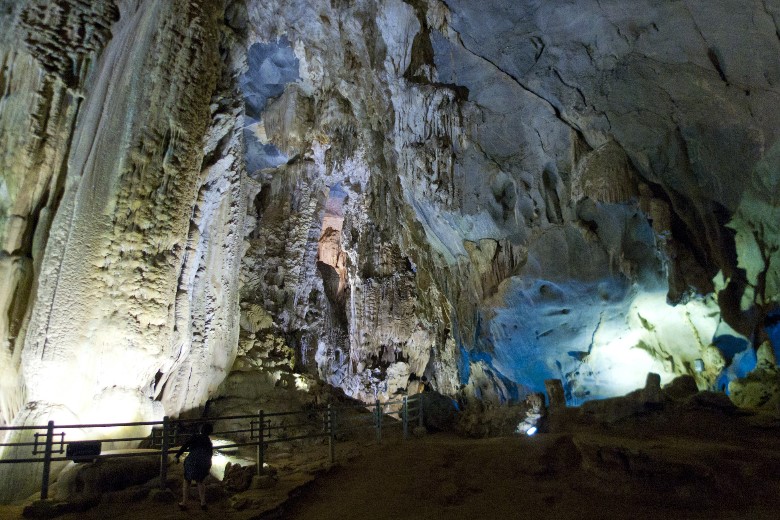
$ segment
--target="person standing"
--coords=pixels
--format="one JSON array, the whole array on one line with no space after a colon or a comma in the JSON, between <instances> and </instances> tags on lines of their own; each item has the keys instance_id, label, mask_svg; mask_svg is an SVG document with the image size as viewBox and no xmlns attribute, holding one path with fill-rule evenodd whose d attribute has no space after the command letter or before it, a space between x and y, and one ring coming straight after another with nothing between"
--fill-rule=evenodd
<instances>
[{"instance_id":1,"label":"person standing","mask_svg":"<svg viewBox=\"0 0 780 520\"><path fill-rule=\"evenodd\" d=\"M208 476L210 471L213 446L209 436L214 431L210 423L203 423L199 429L199 433L194 435L182 445L176 455L176 462L179 463L181 455L186 451L190 452L184 462L184 475L182 493L182 501L178 504L181 509L186 509L190 485L193 480L197 484L201 510L207 510L204 479Z\"/></svg>"}]
</instances>

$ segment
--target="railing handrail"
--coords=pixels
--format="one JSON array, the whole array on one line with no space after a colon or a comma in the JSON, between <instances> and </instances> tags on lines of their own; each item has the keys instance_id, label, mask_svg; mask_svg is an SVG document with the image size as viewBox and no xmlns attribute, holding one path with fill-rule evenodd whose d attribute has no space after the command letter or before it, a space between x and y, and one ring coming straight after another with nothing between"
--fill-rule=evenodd
<instances>
[{"instance_id":1,"label":"railing handrail","mask_svg":"<svg viewBox=\"0 0 780 520\"><path fill-rule=\"evenodd\" d=\"M79 429L144 426L162 426L163 420L156 421L121 422L117 423L70 424L56 425L56 429ZM257 414L244 414L227 416L194 418L171 419L171 423L180 424L200 423L207 422L212 423L220 421L247 419L257 419ZM279 412L265 412L264 417L276 417L309 414L313 412L322 412L326 410L327 406L318 406L320 407L303 410ZM0 426L0 431L41 430L46 430L49 425L27 425L23 426ZM357 404L340 405L336 408L346 408L365 409L369 411L376 406L373 402ZM403 404L402 400L379 401L381 407L383 408L389 405ZM409 404L412 404L412 400L417 400L421 394L416 394L412 396L408 396ZM113 442L108 439L101 439L105 442Z\"/></svg>"},{"instance_id":2,"label":"railing handrail","mask_svg":"<svg viewBox=\"0 0 780 520\"><path fill-rule=\"evenodd\" d=\"M223 434L250 433L250 442L237 442L213 447L216 451L246 446L257 446L257 470L259 475L262 471L266 445L329 436L330 463L335 461L334 442L336 431L351 431L370 428L372 423L376 431L377 442L382 442L383 415L396 415L403 427L403 436L407 438L409 420L417 419L421 426L423 421L423 408L422 393L398 400L382 402L376 400L373 404L333 406L329 404L299 411L267 412L260 410L257 414L191 419L170 419L166 416L162 421L146 421L98 424L74 424L56 425L52 420L45 426L0 426L0 432L36 430L44 430L46 433L34 433L35 441L0 443L0 448L15 448L32 447L33 456L42 453L42 457L0 459L0 464L25 463L44 463L41 491L41 500L48 497L49 468L51 463L77 460L78 456L70 454L70 448L66 456L53 456L65 453L64 446L76 442L96 442L105 443L128 442L151 440L161 442L160 446L133 452L101 453L86 458L90 460L109 458L152 456L160 457L160 486L165 486L169 453L177 446L181 446L178 437L192 434L178 432L177 426L196 423L249 419L249 428L217 432ZM65 429L90 429L112 427L135 427L152 426L152 433L148 436L93 439L65 440ZM363 407L370 414L365 417L370 421L337 421L338 409L346 410ZM290 424L272 424L269 418L290 417L300 415L316 415L309 421ZM299 429L314 426L320 431L286 437L278 431ZM386 407L401 404L401 409L387 412ZM347 428L337 428L340 423L352 426ZM162 425L162 431L153 428Z\"/></svg>"},{"instance_id":3,"label":"railing handrail","mask_svg":"<svg viewBox=\"0 0 780 520\"><path fill-rule=\"evenodd\" d=\"M106 423L82 424L70 424L56 425L60 429L78 429L99 428L122 427L151 426L161 426L164 421L140 421L136 422ZM227 420L236 420L252 418L256 418L256 415L236 415L234 416L226 416L211 418L197 418L175 419L171 421L181 424L224 421ZM0 431L37 430L46 430L48 425L30 425L26 426L0 426ZM308 413L310 411L297 411L293 412L285 412L267 413L266 416L273 416L294 415Z\"/></svg>"}]
</instances>

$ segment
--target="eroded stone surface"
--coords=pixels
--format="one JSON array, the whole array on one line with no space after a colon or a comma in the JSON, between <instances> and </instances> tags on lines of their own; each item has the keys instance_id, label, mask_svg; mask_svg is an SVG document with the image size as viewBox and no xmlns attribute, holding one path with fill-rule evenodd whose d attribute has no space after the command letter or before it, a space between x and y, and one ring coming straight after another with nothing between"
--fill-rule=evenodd
<instances>
[{"instance_id":1,"label":"eroded stone surface","mask_svg":"<svg viewBox=\"0 0 780 520\"><path fill-rule=\"evenodd\" d=\"M290 320L290 312L271 311L278 327L303 338L296 343L301 362L310 360L313 342L306 331L319 330L316 361L321 376L364 400L396 388L414 389L428 367L433 385L449 394L466 383L466 392L482 398L508 399L554 375L567 381L567 398L575 400L618 394L643 385L647 370L658 371L665 382L682 373L695 375L700 387L713 387L726 360L710 346L719 334L750 333L766 304L752 300L735 313L728 295L747 287L738 266L733 232L726 227L741 198L740 172L758 167L775 129L771 115L753 116L755 107L774 104L773 17L758 1L739 8L753 46L761 46L756 67L739 58L751 45L730 46L721 11L738 7L726 2L707 12L695 6L625 6L617 2L587 3L573 11L566 6L495 2L485 7L463 2L402 2L398 0L336 7L302 2L250 3L250 33L259 41L276 41L284 34L300 61L300 80L271 105L263 134L292 157L311 144L299 159L305 193L323 193L309 200L308 213L326 212L296 226L299 238L327 220L331 189L337 191L341 224L321 226L319 272L306 277L311 289L289 288L289 274L277 267L279 283L305 320ZM735 332L721 323L715 300L696 297L717 288L711 278L721 270L719 305ZM273 201L290 168L267 173ZM393 271L377 253L395 245L401 260ZM408 304L394 296L402 279L408 279ZM754 281L767 263L753 263L747 277ZM377 305L372 292L377 289L391 305ZM298 259L312 254L312 245L298 247ZM413 327L385 329L394 318ZM667 307L666 296L685 307ZM747 266L749 250L738 260Z\"/></svg>"},{"instance_id":2,"label":"eroded stone surface","mask_svg":"<svg viewBox=\"0 0 780 520\"><path fill-rule=\"evenodd\" d=\"M3 275L0 281L0 422L8 422L24 403L23 385L20 380L19 367L25 332L25 317L34 298L34 289L51 223L62 196L72 131L80 105L85 75L110 36L109 28L119 14L117 8L110 3L101 3L57 1L53 2L32 1L28 2L4 2L0 16L0 170L0 260Z\"/></svg>"},{"instance_id":3,"label":"eroded stone surface","mask_svg":"<svg viewBox=\"0 0 780 520\"><path fill-rule=\"evenodd\" d=\"M601 0L576 3L439 0L180 2L129 1L111 2L2 2L0 49L0 183L0 371L3 421L23 422L64 410L83 420L108 414L109 400L127 404L125 419L193 411L213 396L218 411L251 409L278 389L290 403L317 400L316 377L366 402L430 388L472 402L502 403L542 389L544 379L560 379L569 404L641 388L650 370L664 383L683 373L700 388L722 388L749 372L756 357L749 341L762 341L778 300L777 155L780 9L771 2L726 0L708 3Z\"/></svg>"}]
</instances>

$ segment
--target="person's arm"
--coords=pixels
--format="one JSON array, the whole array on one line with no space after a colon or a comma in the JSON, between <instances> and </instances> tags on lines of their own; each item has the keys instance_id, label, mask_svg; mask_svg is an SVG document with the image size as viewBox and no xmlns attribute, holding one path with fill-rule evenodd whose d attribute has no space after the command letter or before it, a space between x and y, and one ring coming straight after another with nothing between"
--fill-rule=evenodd
<instances>
[{"instance_id":1,"label":"person's arm","mask_svg":"<svg viewBox=\"0 0 780 520\"><path fill-rule=\"evenodd\" d=\"M190 449L192 441L193 440L195 436L191 436L186 442L184 442L176 454L177 463L182 454Z\"/></svg>"}]
</instances>

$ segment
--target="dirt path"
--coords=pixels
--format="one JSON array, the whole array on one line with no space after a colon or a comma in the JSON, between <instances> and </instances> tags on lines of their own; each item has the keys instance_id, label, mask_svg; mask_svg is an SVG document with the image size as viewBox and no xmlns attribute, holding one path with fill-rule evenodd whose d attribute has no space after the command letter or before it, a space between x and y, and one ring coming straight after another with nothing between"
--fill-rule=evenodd
<instances>
[{"instance_id":1,"label":"dirt path","mask_svg":"<svg viewBox=\"0 0 780 520\"><path fill-rule=\"evenodd\" d=\"M180 466L172 466L170 485L174 493L169 502L158 502L149 494L136 497L130 492L107 496L93 509L61 516L63 520L118 520L206 518L224 520L249 520L279 518L294 520L501 519L517 518L562 519L775 519L780 508L780 439L774 430L756 430L755 436L745 437L742 432L708 436L684 434L662 437L631 429L618 432L584 431L574 434L542 434L532 437L510 437L476 440L440 433L402 441L398 435L386 437L380 446L370 437L337 443L337 465L329 469L327 445L315 445L293 451L269 451L270 462L278 471L278 482L273 487L250 490L229 496L218 482L211 485L208 512L201 511L193 499L189 511L178 510ZM20 519L20 508L0 507L0 519Z\"/></svg>"},{"instance_id":2,"label":"dirt path","mask_svg":"<svg viewBox=\"0 0 780 520\"><path fill-rule=\"evenodd\" d=\"M293 520L336 519L449 519L456 520L526 518L575 519L594 518L671 519L692 518L776 518L780 499L778 492L772 498L769 490L736 490L737 499L728 491L729 480L708 479L717 461L703 461L698 455L708 448L694 442L675 447L655 441L657 454L644 469L637 462L616 460L613 469L609 456L623 449L633 450L640 462L650 447L647 443L633 444L630 439L586 436L575 440L567 436L542 435L531 438L500 438L475 441L446 435L435 435L409 443L402 448L372 449L348 466L340 467L318 479L307 491L288 503L281 517ZM579 451L597 445L604 463L603 468L589 468L590 460ZM657 467L655 475L647 468Z\"/></svg>"}]
</instances>

